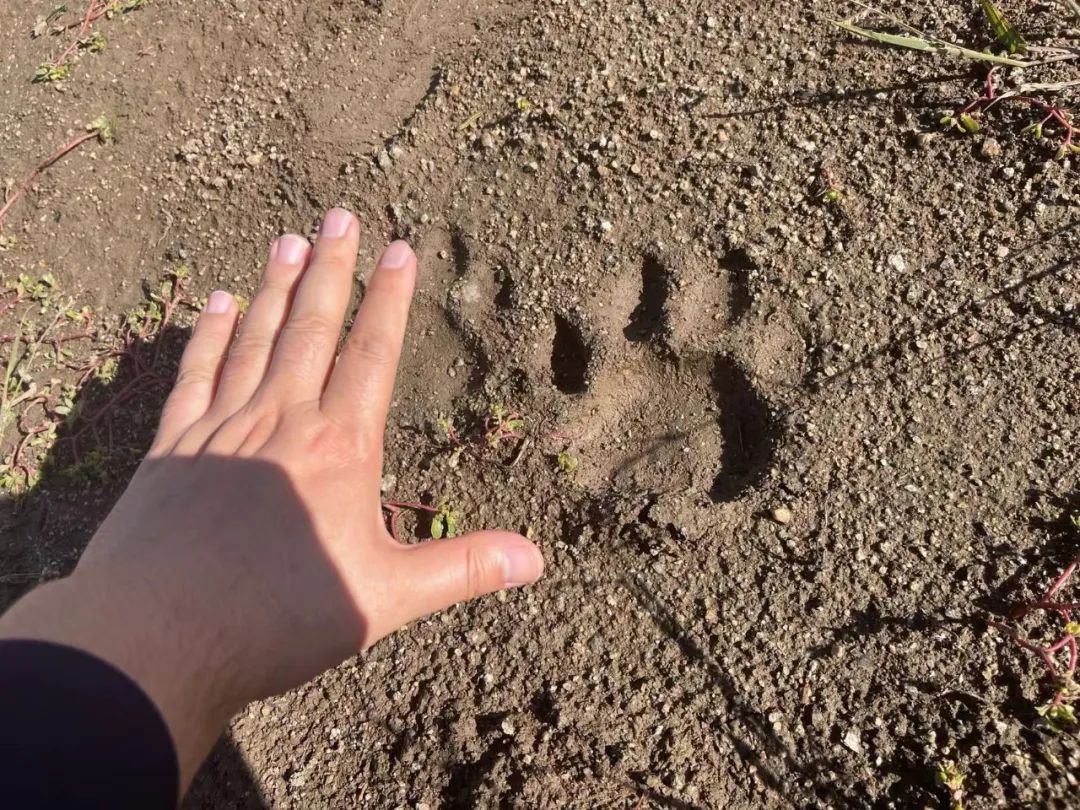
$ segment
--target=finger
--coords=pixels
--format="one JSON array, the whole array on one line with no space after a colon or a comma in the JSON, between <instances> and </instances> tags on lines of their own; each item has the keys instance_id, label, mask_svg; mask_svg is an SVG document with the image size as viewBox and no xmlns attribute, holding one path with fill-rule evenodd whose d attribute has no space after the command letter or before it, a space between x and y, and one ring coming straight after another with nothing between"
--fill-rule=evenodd
<instances>
[{"instance_id":1,"label":"finger","mask_svg":"<svg viewBox=\"0 0 1080 810\"><path fill-rule=\"evenodd\" d=\"M392 578L399 590L389 602L393 613L388 617L390 625L384 632L389 633L414 620L464 601L505 589L531 584L543 575L544 561L539 549L526 538L507 532L492 531L477 533L455 539L435 541L415 546L403 546L393 552L400 556L396 562L400 575Z\"/></svg>"},{"instance_id":2,"label":"finger","mask_svg":"<svg viewBox=\"0 0 1080 810\"><path fill-rule=\"evenodd\" d=\"M164 407L152 453L170 448L185 431L206 413L212 402L218 378L236 326L238 307L232 295L222 290L211 294L181 358L177 379Z\"/></svg>"},{"instance_id":3,"label":"finger","mask_svg":"<svg viewBox=\"0 0 1080 810\"><path fill-rule=\"evenodd\" d=\"M266 375L273 349L288 314L297 285L311 254L311 246L307 239L294 234L288 234L275 241L261 286L243 319L224 366L210 416L223 421L248 402Z\"/></svg>"},{"instance_id":4,"label":"finger","mask_svg":"<svg viewBox=\"0 0 1080 810\"><path fill-rule=\"evenodd\" d=\"M323 412L342 423L355 425L362 435L382 436L392 395L416 280L416 256L406 242L398 241L391 244L383 254L370 280L351 332L332 374L323 398Z\"/></svg>"},{"instance_id":5,"label":"finger","mask_svg":"<svg viewBox=\"0 0 1080 810\"><path fill-rule=\"evenodd\" d=\"M268 395L279 402L293 402L319 399L336 352L338 340L351 293L359 241L359 226L354 216L343 208L334 208L326 215L307 268L299 282L288 317L278 339L263 386Z\"/></svg>"}]
</instances>

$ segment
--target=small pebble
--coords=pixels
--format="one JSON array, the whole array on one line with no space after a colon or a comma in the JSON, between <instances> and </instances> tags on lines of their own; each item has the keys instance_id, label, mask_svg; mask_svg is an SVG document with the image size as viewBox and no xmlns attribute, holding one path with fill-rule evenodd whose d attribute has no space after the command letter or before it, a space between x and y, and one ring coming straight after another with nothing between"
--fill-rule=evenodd
<instances>
[{"instance_id":1,"label":"small pebble","mask_svg":"<svg viewBox=\"0 0 1080 810\"><path fill-rule=\"evenodd\" d=\"M793 514L789 508L780 506L773 509L770 514L773 521L781 525L787 525L793 520Z\"/></svg>"}]
</instances>

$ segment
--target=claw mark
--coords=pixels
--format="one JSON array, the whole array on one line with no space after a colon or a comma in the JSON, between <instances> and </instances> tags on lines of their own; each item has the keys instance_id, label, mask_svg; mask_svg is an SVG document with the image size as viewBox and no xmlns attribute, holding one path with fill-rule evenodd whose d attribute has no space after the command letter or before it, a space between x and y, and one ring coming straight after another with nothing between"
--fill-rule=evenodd
<instances>
[{"instance_id":1,"label":"claw mark","mask_svg":"<svg viewBox=\"0 0 1080 810\"><path fill-rule=\"evenodd\" d=\"M631 315L630 320L624 330L625 337L632 342L646 342L660 335L663 330L668 297L669 272L657 256L650 254L645 257L642 267L642 290L639 304Z\"/></svg>"},{"instance_id":2,"label":"claw mark","mask_svg":"<svg viewBox=\"0 0 1080 810\"><path fill-rule=\"evenodd\" d=\"M557 389L567 395L583 394L587 390L588 378L588 370L591 354L579 328L561 315L555 315L555 333L552 349L551 365L553 381Z\"/></svg>"},{"instance_id":3,"label":"claw mark","mask_svg":"<svg viewBox=\"0 0 1080 810\"><path fill-rule=\"evenodd\" d=\"M717 503L736 500L761 481L771 467L776 443L776 425L769 409L743 371L728 357L721 355L716 357L713 373L713 387L717 391L723 437L723 456L721 470L715 479L710 492L711 499Z\"/></svg>"}]
</instances>

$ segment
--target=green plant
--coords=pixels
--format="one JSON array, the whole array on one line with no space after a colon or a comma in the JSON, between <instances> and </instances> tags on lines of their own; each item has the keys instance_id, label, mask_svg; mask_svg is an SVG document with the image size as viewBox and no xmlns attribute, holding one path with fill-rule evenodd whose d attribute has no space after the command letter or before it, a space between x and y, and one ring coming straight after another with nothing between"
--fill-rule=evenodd
<instances>
[{"instance_id":1,"label":"green plant","mask_svg":"<svg viewBox=\"0 0 1080 810\"><path fill-rule=\"evenodd\" d=\"M966 776L961 771L955 761L945 760L938 766L937 775L937 782L948 790L951 810L963 810L963 786Z\"/></svg>"},{"instance_id":2,"label":"green plant","mask_svg":"<svg viewBox=\"0 0 1080 810\"><path fill-rule=\"evenodd\" d=\"M1071 111L1028 94L1034 86L1021 86L1017 90L1001 92L995 82L995 67L987 72L984 93L956 112L943 116L940 123L948 128L955 129L965 134L977 134L981 129L981 125L975 117L975 112L988 110L999 102L1007 101L1025 104L1046 114L1041 120L1025 126L1021 132L1040 140L1044 137L1044 127L1052 123L1063 130L1062 141L1057 152L1059 158L1069 154L1080 154L1080 144L1074 143L1075 131Z\"/></svg>"},{"instance_id":3,"label":"green plant","mask_svg":"<svg viewBox=\"0 0 1080 810\"><path fill-rule=\"evenodd\" d=\"M32 82L39 83L47 83L61 81L69 77L71 72L71 68L70 64L59 64L52 62L43 62L36 67Z\"/></svg>"},{"instance_id":4,"label":"green plant","mask_svg":"<svg viewBox=\"0 0 1080 810\"><path fill-rule=\"evenodd\" d=\"M104 447L96 447L87 452L77 461L63 468L60 473L63 478L72 483L84 486L99 485L107 482L110 477L110 471L114 465L114 460L111 453Z\"/></svg>"},{"instance_id":5,"label":"green plant","mask_svg":"<svg viewBox=\"0 0 1080 810\"><path fill-rule=\"evenodd\" d=\"M991 27L997 39L1008 51L1011 56L1019 53L1027 53L1027 43L1015 28L991 0L980 0L983 9L988 18Z\"/></svg>"},{"instance_id":6,"label":"green plant","mask_svg":"<svg viewBox=\"0 0 1080 810\"><path fill-rule=\"evenodd\" d=\"M524 419L516 412L508 411L502 404L496 403L490 406L488 414L484 417L484 438L488 445L493 447L505 440L519 437L519 433L524 426Z\"/></svg>"},{"instance_id":7,"label":"green plant","mask_svg":"<svg viewBox=\"0 0 1080 810\"><path fill-rule=\"evenodd\" d=\"M168 323L177 306L184 301L184 286L190 275L190 269L182 265L168 272L156 291L151 291L145 299L127 315L127 325L136 332L138 339L145 340L159 334Z\"/></svg>"},{"instance_id":8,"label":"green plant","mask_svg":"<svg viewBox=\"0 0 1080 810\"><path fill-rule=\"evenodd\" d=\"M822 164L821 168L820 189L818 197L824 204L838 206L842 204L844 199L843 189L828 165Z\"/></svg>"},{"instance_id":9,"label":"green plant","mask_svg":"<svg viewBox=\"0 0 1080 810\"><path fill-rule=\"evenodd\" d=\"M419 512L431 515L431 535L433 539L452 538L459 534L460 514L450 506L446 498L440 500L438 507L434 507L416 502L405 502L383 501L382 508L390 515L389 530L392 537L400 543L399 522L401 514L406 511Z\"/></svg>"},{"instance_id":10,"label":"green plant","mask_svg":"<svg viewBox=\"0 0 1080 810\"><path fill-rule=\"evenodd\" d=\"M1080 566L1080 555L1077 555L1055 579L1037 602L1017 607L1011 613L1012 621L1019 621L1033 612L1045 612L1056 615L1062 623L1062 634L1055 642L1045 645L1033 642L1023 636L1013 626L992 620L990 625L1010 636L1023 648L1037 654L1056 689L1053 699L1035 709L1053 731L1059 732L1077 728L1077 720L1074 704L1080 697L1080 688L1075 679L1080 656L1080 623L1073 620L1072 613L1080 609L1079 602L1059 601L1058 597ZM1080 516L1071 516L1073 528L1080 532ZM1062 666L1059 659L1064 655L1066 663Z\"/></svg>"},{"instance_id":11,"label":"green plant","mask_svg":"<svg viewBox=\"0 0 1080 810\"><path fill-rule=\"evenodd\" d=\"M926 35L896 17L869 6L863 6L864 10L885 19L907 33L891 34L860 27L852 19L832 21L835 25L854 35L880 43L928 53L959 57L991 64L986 77L984 92L958 110L944 114L940 119L941 125L966 135L976 135L984 127L978 116L1003 103L1023 105L1038 111L1044 117L1025 127L1022 132L1041 140L1045 126L1053 124L1062 131L1062 139L1057 152L1058 157L1080 153L1080 145L1074 143L1075 130L1071 111L1047 99L1052 94L1076 85L1076 80L1048 84L1022 83L1012 89L997 87L995 71L1003 66L1023 70L1045 62L1018 59L1015 55L1027 53L1027 43L1016 28L990 0L980 0L994 34L1009 55L1003 56L964 47ZM1049 59L1063 60L1075 57L1074 49L1047 47L1039 49Z\"/></svg>"},{"instance_id":12,"label":"green plant","mask_svg":"<svg viewBox=\"0 0 1080 810\"><path fill-rule=\"evenodd\" d=\"M444 498L432 518L431 525L431 535L433 539L452 538L458 536L459 530L459 513L451 507Z\"/></svg>"},{"instance_id":13,"label":"green plant","mask_svg":"<svg viewBox=\"0 0 1080 810\"><path fill-rule=\"evenodd\" d=\"M109 19L144 7L149 0L89 0L83 14L76 22L58 27L58 32L73 29L74 33L64 50L56 57L39 65L34 75L34 82L53 82L68 78L71 72L71 61L80 50L97 53L104 49L107 41L103 35L92 31L93 25L103 17ZM68 10L65 6L57 6L48 17L41 20L35 28L35 34L43 34L57 18Z\"/></svg>"},{"instance_id":14,"label":"green plant","mask_svg":"<svg viewBox=\"0 0 1080 810\"><path fill-rule=\"evenodd\" d=\"M558 468L566 475L571 478L575 476L580 465L580 459L572 454L568 451L563 451L558 454L556 461Z\"/></svg>"},{"instance_id":15,"label":"green plant","mask_svg":"<svg viewBox=\"0 0 1080 810\"><path fill-rule=\"evenodd\" d=\"M998 56L993 54L968 48L927 35L913 28L897 18L875 9L866 8L889 20L910 33L902 35L889 34L861 27L850 20L831 20L833 24L854 35L880 43L928 53L950 56L1018 68L1030 67L1034 63L1009 57Z\"/></svg>"},{"instance_id":16,"label":"green plant","mask_svg":"<svg viewBox=\"0 0 1080 810\"><path fill-rule=\"evenodd\" d=\"M99 32L95 32L79 41L79 47L91 53L99 53L107 47L107 38Z\"/></svg>"}]
</instances>

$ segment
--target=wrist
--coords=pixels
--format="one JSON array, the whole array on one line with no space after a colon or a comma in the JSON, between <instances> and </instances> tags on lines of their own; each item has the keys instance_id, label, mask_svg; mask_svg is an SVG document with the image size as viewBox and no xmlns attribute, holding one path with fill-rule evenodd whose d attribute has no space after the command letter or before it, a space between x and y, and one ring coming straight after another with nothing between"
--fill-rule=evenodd
<instances>
[{"instance_id":1,"label":"wrist","mask_svg":"<svg viewBox=\"0 0 1080 810\"><path fill-rule=\"evenodd\" d=\"M43 585L16 603L0 622L0 638L46 641L82 650L115 667L132 679L155 705L169 729L180 766L180 784L183 791L233 713L240 708L230 697L219 667L210 662L206 646L192 638L169 614L167 603L140 579L118 577L114 566L107 578L98 577L95 571L81 569L68 578Z\"/></svg>"}]
</instances>

